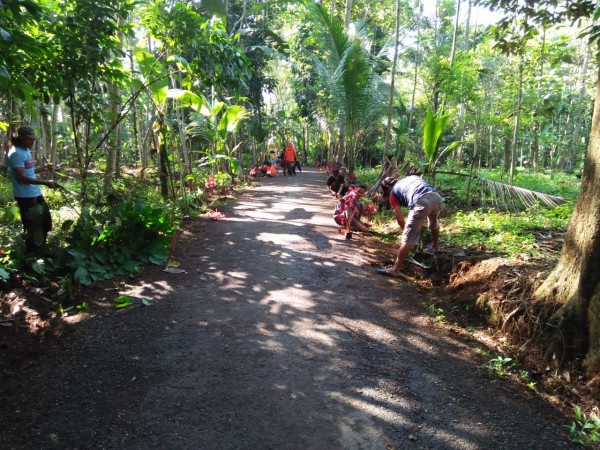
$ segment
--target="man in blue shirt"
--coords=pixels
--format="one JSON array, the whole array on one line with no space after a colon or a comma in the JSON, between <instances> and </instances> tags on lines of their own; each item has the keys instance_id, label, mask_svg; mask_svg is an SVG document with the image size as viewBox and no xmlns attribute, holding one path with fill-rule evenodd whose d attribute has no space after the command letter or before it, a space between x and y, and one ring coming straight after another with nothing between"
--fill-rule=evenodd
<instances>
[{"instance_id":1,"label":"man in blue shirt","mask_svg":"<svg viewBox=\"0 0 600 450\"><path fill-rule=\"evenodd\" d=\"M54 180L45 180L36 178L36 172L52 169L49 164L43 169L36 170L30 150L33 146L37 138L32 127L24 125L19 127L17 136L12 138L13 147L8 151L8 167L13 187L13 194L20 210L21 218L25 232L26 252L28 253L36 251L46 243L47 233L53 228L49 208L42 195L40 185L44 185L53 189L57 189L58 185Z\"/></svg>"},{"instance_id":2,"label":"man in blue shirt","mask_svg":"<svg viewBox=\"0 0 600 450\"><path fill-rule=\"evenodd\" d=\"M397 277L405 260L409 254L411 246L419 243L421 231L426 218L432 234L432 246L427 250L434 254L438 249L438 240L440 232L440 227L438 218L442 208L443 199L434 188L430 185L418 174L412 174L398 181L391 177L385 178L381 185L385 194L389 193L390 205L394 212L397 222L403 231L401 244L394 265L386 269L378 269L378 273L389 276ZM402 207L408 207L409 213L405 223L402 211Z\"/></svg>"}]
</instances>

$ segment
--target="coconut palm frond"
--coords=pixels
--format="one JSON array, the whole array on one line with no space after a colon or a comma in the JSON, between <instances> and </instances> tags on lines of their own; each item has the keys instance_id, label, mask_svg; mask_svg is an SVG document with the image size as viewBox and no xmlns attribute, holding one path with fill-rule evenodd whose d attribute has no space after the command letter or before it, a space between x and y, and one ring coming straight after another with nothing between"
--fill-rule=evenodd
<instances>
[{"instance_id":1,"label":"coconut palm frond","mask_svg":"<svg viewBox=\"0 0 600 450\"><path fill-rule=\"evenodd\" d=\"M480 184L481 200L484 205L489 193L493 207L506 210L511 209L515 211L521 210L523 206L526 208L535 208L541 203L551 207L555 207L568 201L561 197L547 194L483 178L477 178L477 182Z\"/></svg>"}]
</instances>

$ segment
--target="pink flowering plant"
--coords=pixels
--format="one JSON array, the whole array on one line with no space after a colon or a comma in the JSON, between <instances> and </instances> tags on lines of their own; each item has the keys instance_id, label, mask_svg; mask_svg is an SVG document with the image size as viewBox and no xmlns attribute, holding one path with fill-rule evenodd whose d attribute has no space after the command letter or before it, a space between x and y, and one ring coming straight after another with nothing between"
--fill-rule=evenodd
<instances>
[{"instance_id":1,"label":"pink flowering plant","mask_svg":"<svg viewBox=\"0 0 600 450\"><path fill-rule=\"evenodd\" d=\"M363 210L363 214L371 221L376 211L375 205L371 204L366 204Z\"/></svg>"},{"instance_id":2,"label":"pink flowering plant","mask_svg":"<svg viewBox=\"0 0 600 450\"><path fill-rule=\"evenodd\" d=\"M225 214L222 213L217 210L207 209L206 213L208 218L212 221L216 221L218 220L226 217Z\"/></svg>"},{"instance_id":3,"label":"pink flowering plant","mask_svg":"<svg viewBox=\"0 0 600 450\"><path fill-rule=\"evenodd\" d=\"M215 191L218 185L217 180L211 175L209 175L207 179L204 182L205 189L208 194L214 194Z\"/></svg>"},{"instance_id":4,"label":"pink flowering plant","mask_svg":"<svg viewBox=\"0 0 600 450\"><path fill-rule=\"evenodd\" d=\"M340 212L341 213L339 217L341 224L337 231L341 234L345 234L349 232L353 217L359 212L357 207L354 202L357 198L358 190L353 188L349 188L347 193L340 200L341 203Z\"/></svg>"}]
</instances>

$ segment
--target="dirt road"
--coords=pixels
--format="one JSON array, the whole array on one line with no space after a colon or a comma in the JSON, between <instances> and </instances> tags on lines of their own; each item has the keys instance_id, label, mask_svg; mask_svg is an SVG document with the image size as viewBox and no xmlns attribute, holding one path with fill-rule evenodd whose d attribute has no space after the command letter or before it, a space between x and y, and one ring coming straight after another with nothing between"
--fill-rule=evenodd
<instances>
[{"instance_id":1,"label":"dirt road","mask_svg":"<svg viewBox=\"0 0 600 450\"><path fill-rule=\"evenodd\" d=\"M307 169L297 176L268 178L225 211L227 217L214 223L199 219L188 223L174 254L187 273L172 275L153 268L126 294L155 302L153 307L133 307L82 318L76 329L21 371L11 375L0 410L3 430L0 434L1 448L218 449L481 449L542 449L571 447L561 425L569 422L548 404L503 380L487 376L477 368L481 362L470 348L425 316L419 292L408 283L376 275L375 269L385 257L361 244L361 239L346 240L338 234L331 215L335 202L325 193L325 174Z\"/></svg>"}]
</instances>

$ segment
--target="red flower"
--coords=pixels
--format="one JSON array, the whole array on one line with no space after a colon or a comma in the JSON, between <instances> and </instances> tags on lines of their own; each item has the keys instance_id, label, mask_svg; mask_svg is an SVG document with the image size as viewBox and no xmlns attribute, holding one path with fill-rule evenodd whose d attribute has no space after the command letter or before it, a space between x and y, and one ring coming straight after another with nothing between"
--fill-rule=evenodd
<instances>
[{"instance_id":1,"label":"red flower","mask_svg":"<svg viewBox=\"0 0 600 450\"><path fill-rule=\"evenodd\" d=\"M208 217L211 221L216 221L222 218L223 218L227 217L222 213L221 213L216 210L214 210L208 209L206 213Z\"/></svg>"},{"instance_id":2,"label":"red flower","mask_svg":"<svg viewBox=\"0 0 600 450\"><path fill-rule=\"evenodd\" d=\"M365 205L363 212L365 216L369 217L369 219L371 219L375 213L375 206L372 204L369 204Z\"/></svg>"},{"instance_id":3,"label":"red flower","mask_svg":"<svg viewBox=\"0 0 600 450\"><path fill-rule=\"evenodd\" d=\"M217 180L211 176L210 175L206 181L205 179L205 188L209 193L213 193L217 186Z\"/></svg>"}]
</instances>

